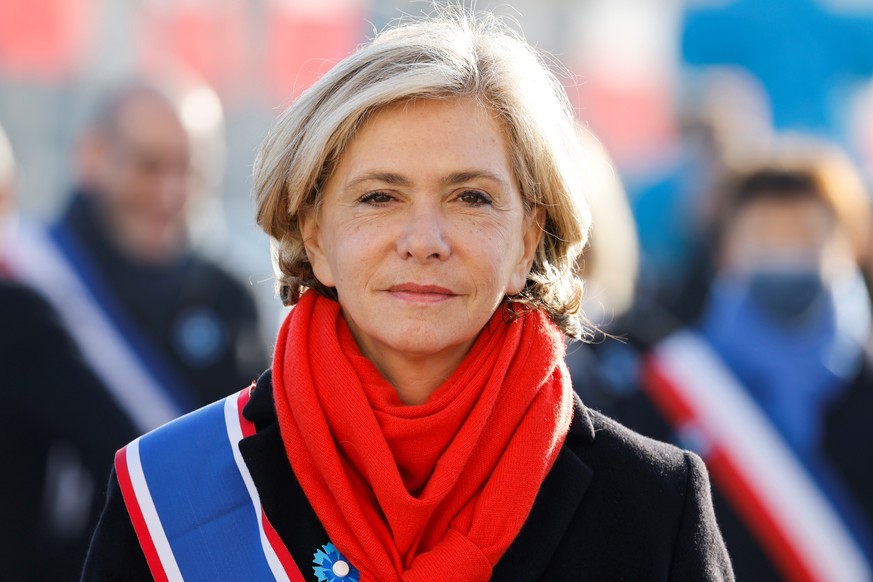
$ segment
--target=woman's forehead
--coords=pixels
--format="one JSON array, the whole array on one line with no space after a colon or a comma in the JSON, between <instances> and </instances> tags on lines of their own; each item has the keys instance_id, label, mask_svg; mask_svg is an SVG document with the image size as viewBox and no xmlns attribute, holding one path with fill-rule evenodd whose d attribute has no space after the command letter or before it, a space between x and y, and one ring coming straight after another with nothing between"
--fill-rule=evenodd
<instances>
[{"instance_id":1,"label":"woman's forehead","mask_svg":"<svg viewBox=\"0 0 873 582\"><path fill-rule=\"evenodd\" d=\"M423 175L445 182L455 182L474 177L505 181L507 185L516 183L508 143L502 126L489 111L476 101L468 98L451 99L427 100L421 99L393 104L374 112L350 141L339 158L335 173L343 173L343 179L356 181L380 179L385 182L400 184Z\"/></svg>"}]
</instances>

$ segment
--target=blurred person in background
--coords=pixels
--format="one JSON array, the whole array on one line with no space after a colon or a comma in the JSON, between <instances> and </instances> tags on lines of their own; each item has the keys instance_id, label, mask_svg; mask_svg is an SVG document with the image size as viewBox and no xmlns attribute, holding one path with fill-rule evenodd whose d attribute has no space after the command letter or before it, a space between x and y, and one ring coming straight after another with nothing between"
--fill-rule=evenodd
<instances>
[{"instance_id":1,"label":"blurred person in background","mask_svg":"<svg viewBox=\"0 0 873 582\"><path fill-rule=\"evenodd\" d=\"M640 257L638 236L634 219L622 181L615 171L609 153L591 132L582 129L580 135L585 153L583 174L588 182L585 191L593 217L588 246L577 265L585 282L582 310L591 330L590 342L581 342L568 346L566 360L576 390L588 406L613 415L624 386L636 385L634 372L639 362L639 349L636 343L637 328L640 324L633 318L638 292L636 288ZM640 334L644 336L661 334L658 318L649 317L646 324L659 329Z\"/></svg>"},{"instance_id":2,"label":"blurred person in background","mask_svg":"<svg viewBox=\"0 0 873 582\"><path fill-rule=\"evenodd\" d=\"M593 217L588 247L580 261L580 271L586 283L586 288L583 300L583 311L590 323L599 328L610 328L617 319L625 315L633 305L640 260L639 239L627 194L620 178L615 171L612 160L605 148L591 131L580 131L580 138L585 154L583 172L587 182L585 192Z\"/></svg>"},{"instance_id":3,"label":"blurred person in background","mask_svg":"<svg viewBox=\"0 0 873 582\"><path fill-rule=\"evenodd\" d=\"M660 341L648 356L640 379L645 390L627 393L617 418L655 439L679 441L699 452L713 472L717 513L739 580L809 579L873 580L871 533L873 529L873 468L868 454L873 442L873 367L868 350L871 330L870 297L862 271L869 245L871 210L858 174L844 154L828 146L793 141L734 178L717 207L714 265L717 270L701 315L695 324Z\"/></svg>"},{"instance_id":4,"label":"blurred person in background","mask_svg":"<svg viewBox=\"0 0 873 582\"><path fill-rule=\"evenodd\" d=\"M4 404L0 409L0 461L5 466L0 484L0 559L4 579L19 581L78 580L86 548L102 505L102 483L109 470L112 452L138 433L85 361L54 309L35 291L9 279L10 271L0 270L0 391ZM14 222L14 161L9 143L0 127L0 253Z\"/></svg>"},{"instance_id":5,"label":"blurred person in background","mask_svg":"<svg viewBox=\"0 0 873 582\"><path fill-rule=\"evenodd\" d=\"M160 85L134 79L107 93L78 141L76 156L77 182L66 210L50 231L21 233L8 260L13 270L52 300L98 373L141 431L146 431L253 381L268 359L251 293L227 271L193 251L189 227L208 189L215 186L221 171L216 152L222 142L220 102L205 85Z\"/></svg>"}]
</instances>

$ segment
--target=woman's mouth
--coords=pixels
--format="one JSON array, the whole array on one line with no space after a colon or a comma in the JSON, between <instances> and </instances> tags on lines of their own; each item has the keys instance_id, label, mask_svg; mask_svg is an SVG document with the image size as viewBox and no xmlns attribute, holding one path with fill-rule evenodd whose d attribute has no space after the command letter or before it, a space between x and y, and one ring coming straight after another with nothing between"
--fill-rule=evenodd
<instances>
[{"instance_id":1,"label":"woman's mouth","mask_svg":"<svg viewBox=\"0 0 873 582\"><path fill-rule=\"evenodd\" d=\"M389 287L388 292L394 297L405 301L427 303L434 303L448 300L458 296L456 293L449 289L436 285L424 285L413 283L403 283Z\"/></svg>"}]
</instances>

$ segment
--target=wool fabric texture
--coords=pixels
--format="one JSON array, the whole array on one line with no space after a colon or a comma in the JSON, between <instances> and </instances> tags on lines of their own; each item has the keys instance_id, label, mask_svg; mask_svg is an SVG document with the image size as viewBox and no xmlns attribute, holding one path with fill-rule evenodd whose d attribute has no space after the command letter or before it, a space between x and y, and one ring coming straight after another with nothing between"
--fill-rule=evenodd
<instances>
[{"instance_id":1,"label":"wool fabric texture","mask_svg":"<svg viewBox=\"0 0 873 582\"><path fill-rule=\"evenodd\" d=\"M519 532L529 514L540 485L556 459L568 431L572 415L572 389L564 361L563 335L541 310L516 310L519 317L507 323L500 308L486 325L459 367L421 406L406 406L372 363L361 354L337 304L312 290L306 292L284 321L277 340L273 364L276 410L286 453L301 486L335 546L361 573L362 582L421 582L437 580L484 581Z\"/></svg>"}]
</instances>

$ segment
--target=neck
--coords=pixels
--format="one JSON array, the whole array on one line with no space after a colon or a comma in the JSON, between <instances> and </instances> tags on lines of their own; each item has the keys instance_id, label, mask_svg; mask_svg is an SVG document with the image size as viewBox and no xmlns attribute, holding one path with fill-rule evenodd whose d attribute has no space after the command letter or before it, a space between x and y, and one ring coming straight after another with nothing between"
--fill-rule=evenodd
<instances>
[{"instance_id":1,"label":"neck","mask_svg":"<svg viewBox=\"0 0 873 582\"><path fill-rule=\"evenodd\" d=\"M440 353L417 356L395 354L391 351L370 347L370 349L358 342L363 355L369 359L385 379L393 386L402 402L408 405L417 405L424 404L430 396L460 365L469 350L471 344L450 348Z\"/></svg>"}]
</instances>

